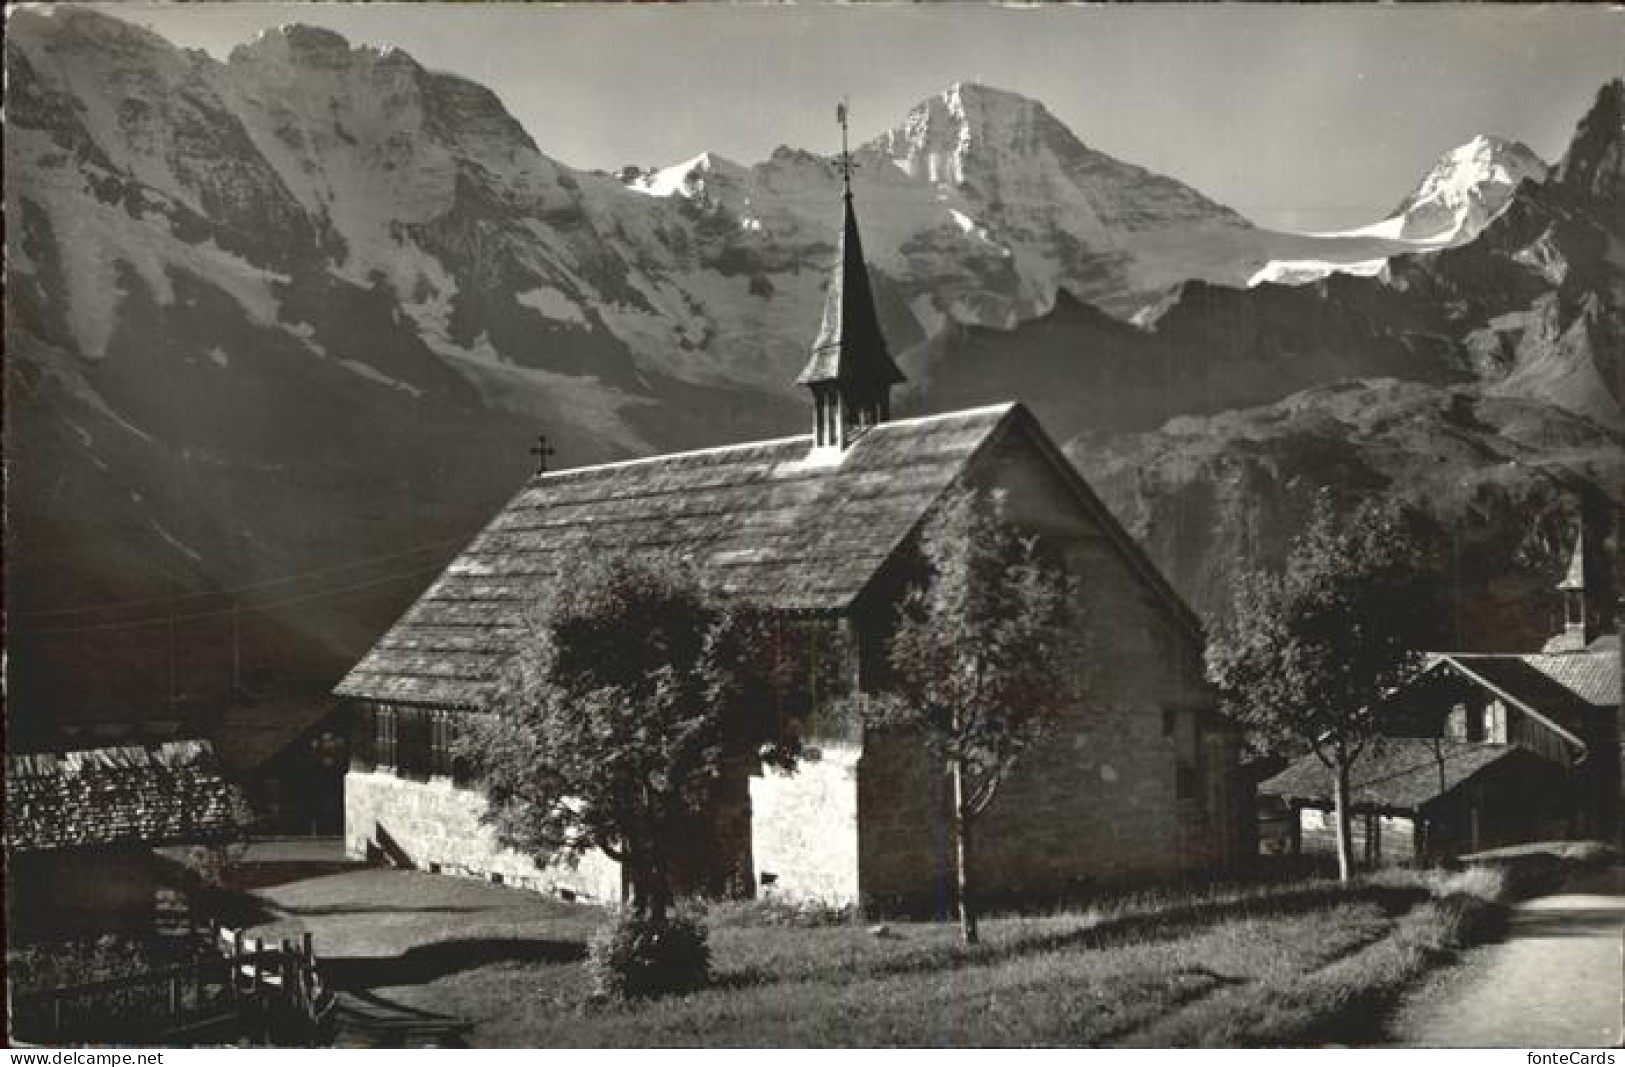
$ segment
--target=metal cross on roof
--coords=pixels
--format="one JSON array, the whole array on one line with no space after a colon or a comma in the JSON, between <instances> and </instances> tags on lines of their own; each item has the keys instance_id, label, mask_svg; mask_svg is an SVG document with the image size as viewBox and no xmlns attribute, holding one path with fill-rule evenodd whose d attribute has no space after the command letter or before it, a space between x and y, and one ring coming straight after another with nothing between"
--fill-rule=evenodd
<instances>
[{"instance_id":1,"label":"metal cross on roof","mask_svg":"<svg viewBox=\"0 0 1625 1067\"><path fill-rule=\"evenodd\" d=\"M536 457L536 467L535 474L539 475L547 473L549 458L556 454L554 449L550 446L546 435L538 435L536 439L537 443L528 450L530 455Z\"/></svg>"},{"instance_id":2,"label":"metal cross on roof","mask_svg":"<svg viewBox=\"0 0 1625 1067\"><path fill-rule=\"evenodd\" d=\"M852 195L851 186L851 179L852 171L858 167L852 160L848 147L848 123L849 109L848 104L844 99L837 107L837 120L842 130L842 150L838 165L843 177L844 193L845 197L850 199Z\"/></svg>"}]
</instances>

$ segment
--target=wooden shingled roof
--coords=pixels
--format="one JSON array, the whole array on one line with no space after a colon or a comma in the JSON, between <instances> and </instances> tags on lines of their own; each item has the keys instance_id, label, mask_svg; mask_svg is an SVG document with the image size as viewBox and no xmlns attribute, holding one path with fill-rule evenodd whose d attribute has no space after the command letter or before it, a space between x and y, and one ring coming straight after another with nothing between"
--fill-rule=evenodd
<instances>
[{"instance_id":1,"label":"wooden shingled roof","mask_svg":"<svg viewBox=\"0 0 1625 1067\"><path fill-rule=\"evenodd\" d=\"M207 741L181 741L155 746L128 746L66 752L6 756L5 844L9 851L24 852L129 844L156 845L204 842L229 837L245 829L251 816L241 792L224 778Z\"/></svg>"},{"instance_id":2,"label":"wooden shingled roof","mask_svg":"<svg viewBox=\"0 0 1625 1067\"><path fill-rule=\"evenodd\" d=\"M835 614L847 609L944 490L966 469L973 456L1022 410L1007 404L932 417L883 423L868 430L836 461L812 457L809 435L536 475L341 682L338 696L475 709L514 645L543 583L588 553L665 549L689 553L718 591L779 610Z\"/></svg>"},{"instance_id":3,"label":"wooden shingled roof","mask_svg":"<svg viewBox=\"0 0 1625 1067\"><path fill-rule=\"evenodd\" d=\"M1517 758L1532 758L1517 746L1423 738L1382 738L1359 757L1351 769L1352 804L1363 809L1411 813L1448 794L1489 767ZM1260 793L1312 804L1330 804L1333 793L1333 774L1316 755L1306 755L1257 787Z\"/></svg>"}]
</instances>

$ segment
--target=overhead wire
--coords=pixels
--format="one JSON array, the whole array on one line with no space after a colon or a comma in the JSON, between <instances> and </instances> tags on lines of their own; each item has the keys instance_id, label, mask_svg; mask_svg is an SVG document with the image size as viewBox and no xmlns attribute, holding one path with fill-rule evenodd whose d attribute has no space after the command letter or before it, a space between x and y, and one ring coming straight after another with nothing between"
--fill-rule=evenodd
<instances>
[{"instance_id":1,"label":"overhead wire","mask_svg":"<svg viewBox=\"0 0 1625 1067\"><path fill-rule=\"evenodd\" d=\"M8 631L8 639L30 638L84 633L129 630L213 618L222 618L241 611L261 613L277 608L317 600L387 584L443 569L441 563L435 563L410 570L334 587L253 604L234 604L230 607L205 611L159 615L141 619L35 630Z\"/></svg>"},{"instance_id":2,"label":"overhead wire","mask_svg":"<svg viewBox=\"0 0 1625 1067\"><path fill-rule=\"evenodd\" d=\"M138 598L12 614L8 618L16 621L51 618L72 615L87 615L139 607L157 606L194 600L231 597L332 574L359 569L388 561L396 560L452 545L468 543L471 533L389 553L363 558L344 564L336 564L228 588L211 590L198 590L169 597Z\"/></svg>"}]
</instances>

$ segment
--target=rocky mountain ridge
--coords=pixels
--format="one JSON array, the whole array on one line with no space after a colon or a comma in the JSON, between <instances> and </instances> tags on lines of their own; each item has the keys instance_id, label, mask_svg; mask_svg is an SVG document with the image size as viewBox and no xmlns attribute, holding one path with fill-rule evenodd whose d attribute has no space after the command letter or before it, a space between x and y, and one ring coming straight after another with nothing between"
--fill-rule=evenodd
<instances>
[{"instance_id":1,"label":"rocky mountain ridge","mask_svg":"<svg viewBox=\"0 0 1625 1067\"><path fill-rule=\"evenodd\" d=\"M1348 278L1325 291L1368 324L1360 350L1429 340L1430 360L1347 367L1345 377L1232 410L1183 416L1142 432L1112 436L1082 434L1070 444L1071 454L1181 588L1209 613L1223 611L1235 568L1277 565L1319 493L1330 490L1343 508L1376 498L1394 501L1428 518L1448 568L1454 648L1519 651L1536 648L1558 628L1554 585L1563 572L1575 528L1583 522L1597 547L1619 543L1625 492L1625 216L1618 209L1625 192L1623 82L1605 85L1550 179L1519 184L1501 212L1471 242L1434 255L1397 258L1387 278ZM1239 299L1265 300L1268 286Z\"/></svg>"},{"instance_id":2,"label":"rocky mountain ridge","mask_svg":"<svg viewBox=\"0 0 1625 1067\"><path fill-rule=\"evenodd\" d=\"M7 47L9 555L11 691L46 715L205 707L234 692L312 685L343 668L526 474L531 437L545 431L567 465L799 431L805 411L788 384L815 329L838 217L838 177L830 158L786 147L753 167L707 155L651 175L581 172L547 157L487 89L391 50L354 46L332 32L294 25L266 33L221 62L94 11L14 12ZM1621 306L1609 244L1592 215L1617 171L1617 120L1592 119L1548 185L1587 193L1512 201L1479 238L1457 250L1399 259L1369 280L1336 273L1301 286L1240 287L1271 261L1356 261L1415 247L1402 239L1269 234L1189 188L1091 150L1035 101L964 83L918 105L896 128L857 149L864 235L888 336L913 379L902 413L992 399L1027 398L1059 436L1152 434L1169 419L1254 409L1342 379L1388 376L1435 390L1467 388L1614 431L1607 347ZM1132 486L1114 498L1208 609L1216 568L1160 541L1159 496ZM1191 451L1174 436L1090 445L1081 463L1115 485L1111 456Z\"/></svg>"}]
</instances>

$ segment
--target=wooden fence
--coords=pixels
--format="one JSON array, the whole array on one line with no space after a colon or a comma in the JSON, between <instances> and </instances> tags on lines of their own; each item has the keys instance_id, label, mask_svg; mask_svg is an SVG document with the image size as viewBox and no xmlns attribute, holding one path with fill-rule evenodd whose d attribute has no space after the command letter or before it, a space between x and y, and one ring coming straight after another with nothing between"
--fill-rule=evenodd
<instances>
[{"instance_id":1,"label":"wooden fence","mask_svg":"<svg viewBox=\"0 0 1625 1067\"><path fill-rule=\"evenodd\" d=\"M59 1043L94 1040L132 1041L145 1040L168 1044L246 1039L266 1044L315 1044L324 1041L331 1020L335 997L321 979L310 935L276 943L217 926L208 933L208 949L186 964L111 979L19 994L12 1001L14 1031L26 1039Z\"/></svg>"}]
</instances>

